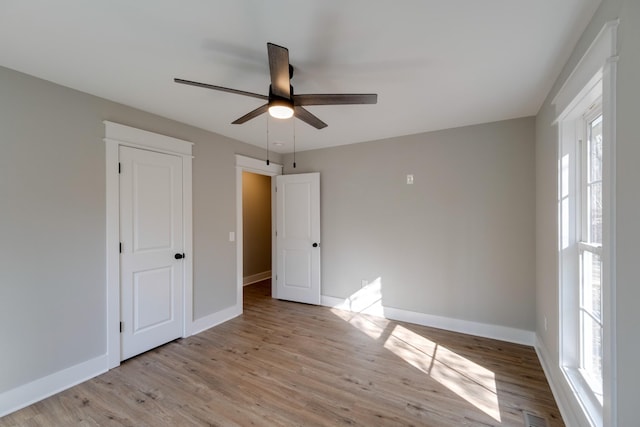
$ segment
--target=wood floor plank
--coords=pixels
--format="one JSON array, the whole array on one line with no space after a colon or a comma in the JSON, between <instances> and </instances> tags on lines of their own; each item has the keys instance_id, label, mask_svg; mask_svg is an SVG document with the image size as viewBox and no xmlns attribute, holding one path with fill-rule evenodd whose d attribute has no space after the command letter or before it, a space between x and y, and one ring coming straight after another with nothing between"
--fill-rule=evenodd
<instances>
[{"instance_id":1,"label":"wood floor plank","mask_svg":"<svg viewBox=\"0 0 640 427\"><path fill-rule=\"evenodd\" d=\"M564 426L535 352L531 347L481 338L327 308L270 299L270 282L266 281L245 287L244 315L197 335L170 343L124 362L121 366L91 380L0 419L0 427L27 426L334 426L523 426L523 410L546 418L551 427Z\"/></svg>"}]
</instances>

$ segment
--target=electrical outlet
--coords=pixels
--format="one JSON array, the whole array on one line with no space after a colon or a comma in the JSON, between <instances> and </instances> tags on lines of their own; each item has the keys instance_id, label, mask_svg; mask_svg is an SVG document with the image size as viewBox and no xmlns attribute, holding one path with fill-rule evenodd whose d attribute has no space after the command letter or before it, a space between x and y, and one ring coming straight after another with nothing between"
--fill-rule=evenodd
<instances>
[{"instance_id":1,"label":"electrical outlet","mask_svg":"<svg viewBox=\"0 0 640 427\"><path fill-rule=\"evenodd\" d=\"M414 178L413 174L408 174L406 177L407 183L408 185L412 185L414 182Z\"/></svg>"}]
</instances>

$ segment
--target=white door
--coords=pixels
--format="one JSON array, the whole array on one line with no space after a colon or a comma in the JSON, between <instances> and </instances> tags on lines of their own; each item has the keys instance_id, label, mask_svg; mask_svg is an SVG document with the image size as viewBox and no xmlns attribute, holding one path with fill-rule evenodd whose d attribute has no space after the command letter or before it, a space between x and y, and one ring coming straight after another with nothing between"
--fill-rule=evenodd
<instances>
[{"instance_id":1,"label":"white door","mask_svg":"<svg viewBox=\"0 0 640 427\"><path fill-rule=\"evenodd\" d=\"M183 222L182 199L183 195L182 178L182 157L139 149L119 147L120 175L121 301L121 360L129 358L182 336L183 325Z\"/></svg>"},{"instance_id":2,"label":"white door","mask_svg":"<svg viewBox=\"0 0 640 427\"><path fill-rule=\"evenodd\" d=\"M277 263L275 298L312 304L320 304L320 173L307 173L309 174L282 175L276 176L276 257Z\"/></svg>"}]
</instances>

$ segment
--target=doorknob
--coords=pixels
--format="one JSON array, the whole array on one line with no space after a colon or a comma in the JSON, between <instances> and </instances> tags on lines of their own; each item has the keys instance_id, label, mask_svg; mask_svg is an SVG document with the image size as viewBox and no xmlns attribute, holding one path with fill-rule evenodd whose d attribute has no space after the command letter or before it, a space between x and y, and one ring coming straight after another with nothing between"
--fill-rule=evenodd
<instances>
[{"instance_id":1,"label":"doorknob","mask_svg":"<svg viewBox=\"0 0 640 427\"><path fill-rule=\"evenodd\" d=\"M313 243L313 245L312 245L314 248L319 246L318 243Z\"/></svg>"},{"instance_id":2,"label":"doorknob","mask_svg":"<svg viewBox=\"0 0 640 427\"><path fill-rule=\"evenodd\" d=\"M183 253L176 253L174 257L179 260L180 259L181 259L185 258L185 254Z\"/></svg>"}]
</instances>

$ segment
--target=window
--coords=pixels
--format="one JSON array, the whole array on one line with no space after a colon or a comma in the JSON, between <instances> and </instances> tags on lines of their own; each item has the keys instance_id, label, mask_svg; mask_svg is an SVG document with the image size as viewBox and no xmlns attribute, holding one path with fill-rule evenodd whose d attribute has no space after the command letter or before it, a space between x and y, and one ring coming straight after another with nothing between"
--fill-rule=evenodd
<instances>
[{"instance_id":1,"label":"window","mask_svg":"<svg viewBox=\"0 0 640 427\"><path fill-rule=\"evenodd\" d=\"M581 102L576 105L571 116L562 123L563 132L560 204L561 220L561 304L561 365L571 387L581 400L582 406L586 407L594 424L601 425L603 398L603 341L604 337L603 304L603 172L603 148L606 143L603 139L603 119L601 98L602 84L598 79Z\"/></svg>"},{"instance_id":2,"label":"window","mask_svg":"<svg viewBox=\"0 0 640 427\"><path fill-rule=\"evenodd\" d=\"M561 273L560 282L561 304L561 366L572 391L578 396L582 407L586 408L592 425L602 425L603 405L603 380L605 325L603 314L603 296L605 289L603 277L604 263L603 186L607 184L603 174L603 154L607 142L603 137L602 80L597 78L561 124L561 145L559 201L560 221L560 257Z\"/></svg>"},{"instance_id":3,"label":"window","mask_svg":"<svg viewBox=\"0 0 640 427\"><path fill-rule=\"evenodd\" d=\"M579 371L601 406L602 404L603 384L603 356L602 283L603 259L602 255L603 213L602 184L602 167L603 141L601 104L595 104L583 122L585 138L578 142L581 159L581 176L580 183L582 200L579 216L581 237L578 244L580 269L579 282L579 305L578 309L579 339Z\"/></svg>"},{"instance_id":4,"label":"window","mask_svg":"<svg viewBox=\"0 0 640 427\"><path fill-rule=\"evenodd\" d=\"M558 366L562 375L558 382L567 397L558 404L571 407L571 418L568 425L617 426L614 379L615 365L615 258L614 246L615 210L615 119L616 41L618 21L611 21L605 25L567 79L552 102L556 106L559 134L558 157L558 223L559 355Z\"/></svg>"}]
</instances>

